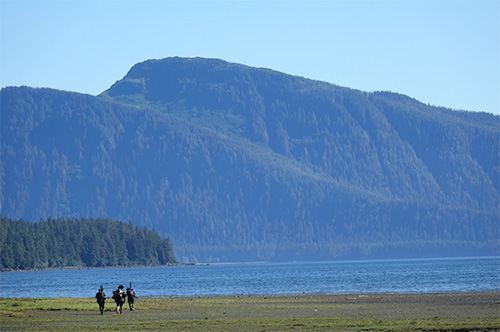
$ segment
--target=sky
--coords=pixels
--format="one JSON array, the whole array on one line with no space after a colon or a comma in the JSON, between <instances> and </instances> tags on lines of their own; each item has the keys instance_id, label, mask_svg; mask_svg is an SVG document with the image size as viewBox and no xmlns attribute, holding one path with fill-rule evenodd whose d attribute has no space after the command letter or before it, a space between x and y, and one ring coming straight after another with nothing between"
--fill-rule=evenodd
<instances>
[{"instance_id":1,"label":"sky","mask_svg":"<svg viewBox=\"0 0 500 332\"><path fill-rule=\"evenodd\" d=\"M365 91L392 91L407 95L427 104L457 109L500 114L500 0L310 0L306 1L288 0L197 1L141 0L0 0L0 87L19 86L46 87L97 95L123 77L134 64L147 60L176 56L216 58L255 67L262 67Z\"/></svg>"}]
</instances>

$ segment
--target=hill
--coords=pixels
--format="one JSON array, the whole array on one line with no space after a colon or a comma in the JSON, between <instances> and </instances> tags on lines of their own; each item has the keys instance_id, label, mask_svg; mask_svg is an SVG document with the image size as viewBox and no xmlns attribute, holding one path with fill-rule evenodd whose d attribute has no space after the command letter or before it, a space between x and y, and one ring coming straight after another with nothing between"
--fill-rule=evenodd
<instances>
[{"instance_id":1,"label":"hill","mask_svg":"<svg viewBox=\"0 0 500 332\"><path fill-rule=\"evenodd\" d=\"M499 255L499 161L500 117L491 114L457 111L425 105L409 97L388 92L368 93L264 69L254 68L213 59L168 58L137 63L124 77L98 97L48 89L6 88L0 92L2 114L1 189L1 215L32 220L53 216L108 218L126 220L156 230L172 239L178 259L184 261L310 260L370 257L374 258L464 255Z\"/></svg>"},{"instance_id":2,"label":"hill","mask_svg":"<svg viewBox=\"0 0 500 332\"><path fill-rule=\"evenodd\" d=\"M98 267L144 265L163 265L176 263L171 242L167 239L163 239L154 231L116 221L101 219L49 219L33 223L22 220L15 220L1 217L0 222L0 270L11 269L57 268L70 267Z\"/></svg>"}]
</instances>

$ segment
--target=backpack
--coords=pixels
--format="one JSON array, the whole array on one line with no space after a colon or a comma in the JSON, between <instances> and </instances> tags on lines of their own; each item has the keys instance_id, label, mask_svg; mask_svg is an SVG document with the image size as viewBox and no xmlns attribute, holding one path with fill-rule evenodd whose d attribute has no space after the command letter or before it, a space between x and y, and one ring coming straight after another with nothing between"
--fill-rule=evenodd
<instances>
[{"instance_id":1,"label":"backpack","mask_svg":"<svg viewBox=\"0 0 500 332\"><path fill-rule=\"evenodd\" d=\"M135 295L134 291L132 290L134 289L130 289L129 291L128 289L128 294L126 295L134 297Z\"/></svg>"},{"instance_id":2,"label":"backpack","mask_svg":"<svg viewBox=\"0 0 500 332\"><path fill-rule=\"evenodd\" d=\"M121 298L121 294L120 296L119 292L115 292L117 291L113 292L113 299L116 300L117 300Z\"/></svg>"}]
</instances>

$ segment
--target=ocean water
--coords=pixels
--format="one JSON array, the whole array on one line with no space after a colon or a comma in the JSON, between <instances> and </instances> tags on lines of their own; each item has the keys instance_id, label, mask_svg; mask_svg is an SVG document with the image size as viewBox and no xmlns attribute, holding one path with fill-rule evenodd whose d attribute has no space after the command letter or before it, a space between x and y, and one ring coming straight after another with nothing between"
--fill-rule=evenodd
<instances>
[{"instance_id":1,"label":"ocean water","mask_svg":"<svg viewBox=\"0 0 500 332\"><path fill-rule=\"evenodd\" d=\"M331 293L372 293L376 292L407 293L462 292L500 291L500 257L483 257L481 258L459 258L321 262L313 262L207 265L166 267L63 270L0 273L0 297L25 297L36 298L59 297L93 297L102 284L109 297L119 284L127 286L131 283L138 296L168 296L181 297L204 296L245 295L263 295Z\"/></svg>"}]
</instances>

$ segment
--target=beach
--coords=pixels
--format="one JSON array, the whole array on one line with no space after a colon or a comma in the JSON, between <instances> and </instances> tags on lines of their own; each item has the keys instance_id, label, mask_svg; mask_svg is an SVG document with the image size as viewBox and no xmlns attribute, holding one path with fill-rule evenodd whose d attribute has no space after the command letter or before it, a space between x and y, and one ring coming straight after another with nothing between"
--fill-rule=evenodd
<instances>
[{"instance_id":1,"label":"beach","mask_svg":"<svg viewBox=\"0 0 500 332\"><path fill-rule=\"evenodd\" d=\"M129 311L127 304L123 314L116 314L113 300L107 299L105 313L101 316L94 298L0 299L0 331L99 331L110 330L131 331L500 331L500 292L466 293L412 294L313 294L274 296L253 295L206 297L140 297L136 299L135 311Z\"/></svg>"}]
</instances>

